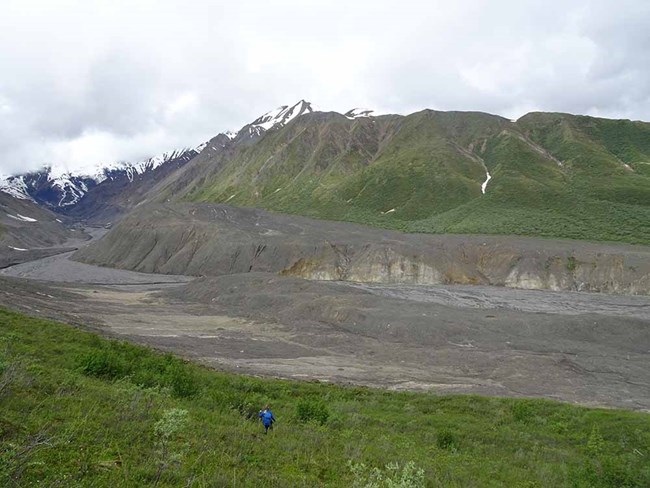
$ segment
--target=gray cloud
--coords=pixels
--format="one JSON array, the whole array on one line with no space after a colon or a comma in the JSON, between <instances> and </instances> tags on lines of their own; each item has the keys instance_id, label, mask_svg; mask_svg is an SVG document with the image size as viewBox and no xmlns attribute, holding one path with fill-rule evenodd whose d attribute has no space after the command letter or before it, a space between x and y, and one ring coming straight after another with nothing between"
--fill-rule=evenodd
<instances>
[{"instance_id":1,"label":"gray cloud","mask_svg":"<svg viewBox=\"0 0 650 488\"><path fill-rule=\"evenodd\" d=\"M0 173L9 173L54 162L72 167L98 161L132 160L178 146L197 144L223 130L235 129L275 106L306 98L324 109L342 111L360 105L388 112L407 113L424 108L448 110L482 110L515 118L533 109L650 120L650 4L644 0L604 1L507 1L467 0L455 2L399 0L307 2L296 0L229 2L182 2L178 1L4 0L0 28Z\"/></svg>"}]
</instances>

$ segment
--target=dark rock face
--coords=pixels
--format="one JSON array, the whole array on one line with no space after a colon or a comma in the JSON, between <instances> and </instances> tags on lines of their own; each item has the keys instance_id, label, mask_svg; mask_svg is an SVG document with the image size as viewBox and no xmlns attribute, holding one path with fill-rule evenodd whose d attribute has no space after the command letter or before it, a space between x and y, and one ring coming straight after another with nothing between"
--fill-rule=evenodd
<instances>
[{"instance_id":1,"label":"dark rock face","mask_svg":"<svg viewBox=\"0 0 650 488\"><path fill-rule=\"evenodd\" d=\"M249 209L210 204L173 204L141 207L128 216L99 242L77 252L74 259L93 264L156 273L215 276L259 271L317 280L335 280L376 283L436 284L481 284L533 289L571 290L644 295L650 294L650 251L649 247L510 237L405 234L346 223L322 221Z\"/></svg>"},{"instance_id":2,"label":"dark rock face","mask_svg":"<svg viewBox=\"0 0 650 488\"><path fill-rule=\"evenodd\" d=\"M80 219L92 224L105 224L113 222L145 198L145 193L151 189L154 185L185 165L199 153L195 150L191 149L179 152L175 157L168 160L163 164L154 168L147 169L140 173L123 170L115 170L110 172L105 180L91 188L75 205L59 210L74 219Z\"/></svg>"},{"instance_id":3,"label":"dark rock face","mask_svg":"<svg viewBox=\"0 0 650 488\"><path fill-rule=\"evenodd\" d=\"M97 185L97 181L93 177L77 175L67 175L61 178L52 178L49 168L45 168L39 171L30 172L23 175L8 178L9 182L15 179L20 180L25 196L46 207L54 209L60 209L76 204L83 196L87 192Z\"/></svg>"}]
</instances>

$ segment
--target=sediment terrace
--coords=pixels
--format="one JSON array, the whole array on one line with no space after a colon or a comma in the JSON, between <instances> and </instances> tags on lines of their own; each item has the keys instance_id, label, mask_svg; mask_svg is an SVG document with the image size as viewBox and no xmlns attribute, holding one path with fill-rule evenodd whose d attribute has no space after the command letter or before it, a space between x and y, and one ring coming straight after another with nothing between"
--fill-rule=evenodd
<instances>
[{"instance_id":1,"label":"sediment terrace","mask_svg":"<svg viewBox=\"0 0 650 488\"><path fill-rule=\"evenodd\" d=\"M219 204L172 204L142 207L124 219L101 240L77 252L73 259L92 264L150 273L214 276L251 272L268 272L308 279L393 284L456 284L489 285L528 289L566 290L639 295L650 295L650 247L644 246L518 237L405 234L348 223L317 220Z\"/></svg>"}]
</instances>

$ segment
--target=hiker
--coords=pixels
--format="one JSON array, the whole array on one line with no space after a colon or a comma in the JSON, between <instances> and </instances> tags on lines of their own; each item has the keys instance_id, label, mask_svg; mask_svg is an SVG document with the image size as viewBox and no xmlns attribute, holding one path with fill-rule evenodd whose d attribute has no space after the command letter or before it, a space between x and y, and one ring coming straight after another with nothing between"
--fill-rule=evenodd
<instances>
[{"instance_id":1,"label":"hiker","mask_svg":"<svg viewBox=\"0 0 650 488\"><path fill-rule=\"evenodd\" d=\"M265 428L265 434L267 434L269 429L273 430L273 424L276 420L273 415L270 409L269 405L266 405L263 410L260 411L258 415L262 422Z\"/></svg>"}]
</instances>

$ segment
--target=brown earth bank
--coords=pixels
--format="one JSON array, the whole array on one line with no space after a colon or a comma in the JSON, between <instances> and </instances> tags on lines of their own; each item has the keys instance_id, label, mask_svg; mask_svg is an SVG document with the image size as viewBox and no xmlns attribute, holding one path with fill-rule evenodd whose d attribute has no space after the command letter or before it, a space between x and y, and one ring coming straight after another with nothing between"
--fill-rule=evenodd
<instances>
[{"instance_id":1,"label":"brown earth bank","mask_svg":"<svg viewBox=\"0 0 650 488\"><path fill-rule=\"evenodd\" d=\"M650 295L650 247L628 245L519 237L405 234L348 223L314 220L308 218L278 214L257 209L232 207L218 204L164 204L141 207L125 218L102 239L77 252L73 258L86 263L152 273L215 276L248 272L269 272L309 279L392 284L457 284L490 285L529 289L568 290L639 295Z\"/></svg>"}]
</instances>

